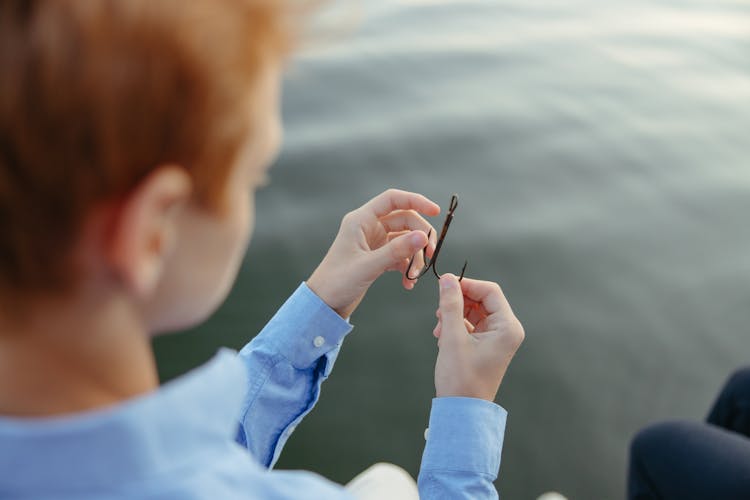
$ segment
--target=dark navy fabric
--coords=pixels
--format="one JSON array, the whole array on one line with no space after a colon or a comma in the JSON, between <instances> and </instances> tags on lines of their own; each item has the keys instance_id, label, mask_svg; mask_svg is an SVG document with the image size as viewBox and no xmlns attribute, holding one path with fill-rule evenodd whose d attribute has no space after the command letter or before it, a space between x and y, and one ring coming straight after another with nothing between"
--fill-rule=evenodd
<instances>
[{"instance_id":1,"label":"dark navy fabric","mask_svg":"<svg viewBox=\"0 0 750 500\"><path fill-rule=\"evenodd\" d=\"M732 375L718 397L705 422L676 421L659 423L646 428L638 433L631 444L628 480L628 498L640 500L653 499L678 499L682 500L703 499L750 499L750 368L744 368Z\"/></svg>"}]
</instances>

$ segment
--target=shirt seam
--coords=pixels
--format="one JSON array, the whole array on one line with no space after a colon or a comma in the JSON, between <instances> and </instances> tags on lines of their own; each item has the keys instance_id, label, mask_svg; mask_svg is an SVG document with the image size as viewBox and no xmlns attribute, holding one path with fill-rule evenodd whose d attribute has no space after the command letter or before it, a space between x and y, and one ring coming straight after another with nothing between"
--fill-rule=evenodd
<instances>
[{"instance_id":1,"label":"shirt seam","mask_svg":"<svg viewBox=\"0 0 750 500\"><path fill-rule=\"evenodd\" d=\"M255 377L255 381L250 382L249 387L240 418L240 420L244 428L244 423L251 408L255 402L263 387L268 380L274 367L278 364L280 360L279 358L285 358L281 353L271 354L268 358L260 356L258 361L261 361L263 369L259 371L260 376Z\"/></svg>"}]
</instances>

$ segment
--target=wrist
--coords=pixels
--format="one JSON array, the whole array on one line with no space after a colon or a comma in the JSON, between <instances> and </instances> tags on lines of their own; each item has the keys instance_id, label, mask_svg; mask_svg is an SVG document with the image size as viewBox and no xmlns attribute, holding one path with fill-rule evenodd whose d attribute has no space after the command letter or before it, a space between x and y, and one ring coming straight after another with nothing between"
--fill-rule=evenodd
<instances>
[{"instance_id":1,"label":"wrist","mask_svg":"<svg viewBox=\"0 0 750 500\"><path fill-rule=\"evenodd\" d=\"M325 285L325 281L319 278L317 269L305 282L309 289L314 293L326 304L332 309L337 312L336 309L335 304L333 304L326 286Z\"/></svg>"},{"instance_id":2,"label":"wrist","mask_svg":"<svg viewBox=\"0 0 750 500\"><path fill-rule=\"evenodd\" d=\"M480 373L462 374L460 369L455 368L450 371L451 375L446 378L444 369L436 372L435 388L437 398L452 397L463 397L494 402L501 384L502 377L498 380L488 380L482 379Z\"/></svg>"},{"instance_id":3,"label":"wrist","mask_svg":"<svg viewBox=\"0 0 750 500\"><path fill-rule=\"evenodd\" d=\"M326 279L324 274L317 269L305 283L311 291L317 295L322 301L343 318L346 319L350 317L353 310L348 304L344 304L339 295L329 284L332 280L330 278Z\"/></svg>"}]
</instances>

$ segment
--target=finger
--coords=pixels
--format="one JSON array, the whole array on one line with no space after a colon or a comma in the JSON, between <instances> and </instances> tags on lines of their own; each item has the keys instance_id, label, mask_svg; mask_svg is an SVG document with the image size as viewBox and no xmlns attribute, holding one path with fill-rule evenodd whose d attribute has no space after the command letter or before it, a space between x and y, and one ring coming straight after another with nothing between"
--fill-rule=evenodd
<instances>
[{"instance_id":1,"label":"finger","mask_svg":"<svg viewBox=\"0 0 750 500\"><path fill-rule=\"evenodd\" d=\"M415 254L414 262L412 266L412 270L410 271L410 275L413 276L417 275L419 270L420 271L423 269L426 263L426 259L430 258L425 256L421 251Z\"/></svg>"},{"instance_id":2,"label":"finger","mask_svg":"<svg viewBox=\"0 0 750 500\"><path fill-rule=\"evenodd\" d=\"M442 332L442 322L439 320L432 332L434 337L439 338ZM467 320L464 320L464 326L470 334L475 332L475 326Z\"/></svg>"},{"instance_id":3,"label":"finger","mask_svg":"<svg viewBox=\"0 0 750 500\"><path fill-rule=\"evenodd\" d=\"M425 232L429 236L429 241L425 249L427 256L431 257L434 252L437 241L436 229L423 217L413 210L398 210L379 219L384 229L388 234L389 240L391 234L395 234L399 235L410 230L420 230Z\"/></svg>"},{"instance_id":4,"label":"finger","mask_svg":"<svg viewBox=\"0 0 750 500\"><path fill-rule=\"evenodd\" d=\"M478 329L481 331L482 322L486 319L487 315L480 311L475 307L470 304L464 304L464 321L466 328L469 333L472 333ZM439 322L442 316L439 310L435 312ZM469 299L464 298L465 302Z\"/></svg>"},{"instance_id":5,"label":"finger","mask_svg":"<svg viewBox=\"0 0 750 500\"><path fill-rule=\"evenodd\" d=\"M390 267L385 270L388 271L396 271L402 274L404 274L408 265L408 261L407 259L403 259L402 261L395 263Z\"/></svg>"},{"instance_id":6,"label":"finger","mask_svg":"<svg viewBox=\"0 0 750 500\"><path fill-rule=\"evenodd\" d=\"M389 242L374 250L370 254L371 258L367 265L372 267L373 272L380 272L394 267L400 264L404 259L408 259L421 250L427 243L427 237L425 233L421 231L412 231L407 234L402 235L393 239Z\"/></svg>"},{"instance_id":7,"label":"finger","mask_svg":"<svg viewBox=\"0 0 750 500\"><path fill-rule=\"evenodd\" d=\"M460 282L461 289L464 295L470 300L480 304L482 309L488 314L492 314L499 313L503 315L512 313L511 307L498 284L493 282L477 280L464 277Z\"/></svg>"},{"instance_id":8,"label":"finger","mask_svg":"<svg viewBox=\"0 0 750 500\"><path fill-rule=\"evenodd\" d=\"M486 312L480 303L475 302L467 297L464 297L464 317L473 323L472 324L476 325L488 316Z\"/></svg>"},{"instance_id":9,"label":"finger","mask_svg":"<svg viewBox=\"0 0 750 500\"><path fill-rule=\"evenodd\" d=\"M466 328L469 333L473 333L476 331L484 331L486 326L485 323L487 315L482 309L480 304L475 302L468 298L464 297L464 319ZM440 323L442 316L440 309L437 309L435 314L438 319L438 323Z\"/></svg>"},{"instance_id":10,"label":"finger","mask_svg":"<svg viewBox=\"0 0 750 500\"><path fill-rule=\"evenodd\" d=\"M464 316L469 321L474 325L478 325L488 317L483 311L481 311L474 309Z\"/></svg>"},{"instance_id":11,"label":"finger","mask_svg":"<svg viewBox=\"0 0 750 500\"><path fill-rule=\"evenodd\" d=\"M481 303L475 301L469 297L468 298L465 294L464 297L464 311L466 315L470 312L468 311L474 310L481 309Z\"/></svg>"},{"instance_id":12,"label":"finger","mask_svg":"<svg viewBox=\"0 0 750 500\"><path fill-rule=\"evenodd\" d=\"M410 257L402 260L399 264L399 269L403 276L403 281L415 284L418 280L417 278L424 267L426 261L429 257L425 256L425 250L424 247L416 249Z\"/></svg>"},{"instance_id":13,"label":"finger","mask_svg":"<svg viewBox=\"0 0 750 500\"><path fill-rule=\"evenodd\" d=\"M457 338L466 332L464 324L463 309L463 297L460 285L456 276L446 272L440 279L440 295L439 306L441 317L443 335L448 334L453 338Z\"/></svg>"},{"instance_id":14,"label":"finger","mask_svg":"<svg viewBox=\"0 0 750 500\"><path fill-rule=\"evenodd\" d=\"M402 286L407 290L411 290L416 286L417 280L407 278L407 272L409 260L408 259L404 259L401 264L399 270L402 276Z\"/></svg>"},{"instance_id":15,"label":"finger","mask_svg":"<svg viewBox=\"0 0 750 500\"><path fill-rule=\"evenodd\" d=\"M480 304L475 302L464 296L464 309L463 314L467 324L472 326L472 329L476 329L477 325L478 325L487 318L487 316ZM435 310L435 316L440 320L442 319L442 315L440 309Z\"/></svg>"},{"instance_id":16,"label":"finger","mask_svg":"<svg viewBox=\"0 0 750 500\"><path fill-rule=\"evenodd\" d=\"M432 236L435 232L434 227L423 217L413 210L397 210L379 219L381 223L387 232L392 232L408 230L421 230L426 233L430 233L432 241Z\"/></svg>"},{"instance_id":17,"label":"finger","mask_svg":"<svg viewBox=\"0 0 750 500\"><path fill-rule=\"evenodd\" d=\"M385 216L396 210L412 210L430 216L434 216L440 214L440 208L438 205L421 194L394 189L389 189L367 202L362 208L368 211L378 218Z\"/></svg>"},{"instance_id":18,"label":"finger","mask_svg":"<svg viewBox=\"0 0 750 500\"><path fill-rule=\"evenodd\" d=\"M394 269L402 274L405 274L408 267L409 261L409 259L402 259L394 268Z\"/></svg>"},{"instance_id":19,"label":"finger","mask_svg":"<svg viewBox=\"0 0 750 500\"><path fill-rule=\"evenodd\" d=\"M416 278L424 267L428 259L430 258L434 251L434 242L432 241L434 238L434 233L427 233L430 241L427 246L416 250L414 254L410 258L405 260L405 264L402 270L405 281L408 281L415 285L417 281ZM401 234L408 233L408 231L400 233ZM398 233L388 233L391 234L400 234ZM407 278L407 276L411 277L412 279Z\"/></svg>"},{"instance_id":20,"label":"finger","mask_svg":"<svg viewBox=\"0 0 750 500\"><path fill-rule=\"evenodd\" d=\"M408 259L402 259L400 262L394 263L391 267L385 270L392 271L398 271L404 273L405 269L408 264ZM386 243L387 243L399 237L410 233L412 231L408 231L392 232L386 234Z\"/></svg>"},{"instance_id":21,"label":"finger","mask_svg":"<svg viewBox=\"0 0 750 500\"><path fill-rule=\"evenodd\" d=\"M394 232L389 232L386 236L387 241L390 241L398 237L411 232L412 231L406 230L402 231Z\"/></svg>"},{"instance_id":22,"label":"finger","mask_svg":"<svg viewBox=\"0 0 750 500\"><path fill-rule=\"evenodd\" d=\"M487 316L473 309L469 308L469 312L467 313L467 308L465 305L464 310L464 318L468 321L473 325L475 325L479 322ZM442 315L439 309L436 312L436 317L440 320L442 319ZM476 319L472 320L467 314L471 315Z\"/></svg>"}]
</instances>

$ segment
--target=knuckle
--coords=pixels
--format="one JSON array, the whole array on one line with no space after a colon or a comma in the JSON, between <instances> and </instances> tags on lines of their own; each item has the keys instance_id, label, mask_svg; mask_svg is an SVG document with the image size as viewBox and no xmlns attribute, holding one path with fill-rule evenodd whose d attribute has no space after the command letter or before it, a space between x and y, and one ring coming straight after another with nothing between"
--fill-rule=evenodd
<instances>
[{"instance_id":1,"label":"knuckle","mask_svg":"<svg viewBox=\"0 0 750 500\"><path fill-rule=\"evenodd\" d=\"M398 195L401 191L395 188L390 188L385 191L384 191L383 195L388 198L393 198L393 197Z\"/></svg>"},{"instance_id":2,"label":"knuckle","mask_svg":"<svg viewBox=\"0 0 750 500\"><path fill-rule=\"evenodd\" d=\"M357 215L356 211L350 211L343 216L341 225L343 226L341 227L347 227L351 225L355 222Z\"/></svg>"},{"instance_id":3,"label":"knuckle","mask_svg":"<svg viewBox=\"0 0 750 500\"><path fill-rule=\"evenodd\" d=\"M525 338L525 329L520 321L515 317L511 322L509 330L510 336L513 342L516 346L520 346Z\"/></svg>"}]
</instances>

